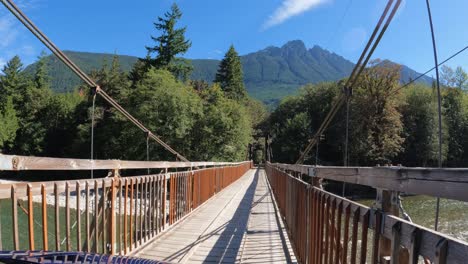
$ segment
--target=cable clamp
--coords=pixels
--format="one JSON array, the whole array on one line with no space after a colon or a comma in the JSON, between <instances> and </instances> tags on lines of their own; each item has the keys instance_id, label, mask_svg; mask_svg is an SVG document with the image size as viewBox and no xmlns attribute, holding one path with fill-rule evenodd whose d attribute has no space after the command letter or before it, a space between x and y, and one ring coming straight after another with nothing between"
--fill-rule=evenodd
<instances>
[{"instance_id":1,"label":"cable clamp","mask_svg":"<svg viewBox=\"0 0 468 264\"><path fill-rule=\"evenodd\" d=\"M90 91L91 91L91 95L94 96L101 91L101 89L99 85L98 85L94 87L92 87Z\"/></svg>"}]
</instances>

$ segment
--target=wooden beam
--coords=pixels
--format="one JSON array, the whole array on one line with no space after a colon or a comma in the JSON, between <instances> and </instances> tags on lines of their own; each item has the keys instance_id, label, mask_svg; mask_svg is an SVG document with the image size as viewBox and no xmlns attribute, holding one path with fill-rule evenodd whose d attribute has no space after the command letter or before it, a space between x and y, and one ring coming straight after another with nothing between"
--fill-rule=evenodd
<instances>
[{"instance_id":1,"label":"wooden beam","mask_svg":"<svg viewBox=\"0 0 468 264\"><path fill-rule=\"evenodd\" d=\"M318 167L303 165L273 164L279 168L293 171L297 171L310 176L324 179L356 184L364 185L376 188L413 194L427 195L435 197L445 198L463 201L468 201L468 172L468 168L449 168L445 169L431 168L386 167Z\"/></svg>"},{"instance_id":2,"label":"wooden beam","mask_svg":"<svg viewBox=\"0 0 468 264\"><path fill-rule=\"evenodd\" d=\"M112 160L100 160L78 159L51 158L45 157L19 156L0 154L0 171L12 171L35 170L100 170L123 169L144 169L185 168L209 166L215 166L238 165L245 162L236 163L226 162L181 162L159 161L134 161Z\"/></svg>"}]
</instances>

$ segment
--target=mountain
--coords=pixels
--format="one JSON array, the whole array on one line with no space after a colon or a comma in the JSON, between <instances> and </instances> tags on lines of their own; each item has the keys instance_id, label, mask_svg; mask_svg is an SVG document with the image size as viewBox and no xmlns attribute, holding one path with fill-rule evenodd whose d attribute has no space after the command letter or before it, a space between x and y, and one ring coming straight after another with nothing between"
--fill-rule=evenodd
<instances>
[{"instance_id":1,"label":"mountain","mask_svg":"<svg viewBox=\"0 0 468 264\"><path fill-rule=\"evenodd\" d=\"M307 49L304 43L298 39L287 43L281 47L268 47L262 50L245 55L241 57L245 78L245 83L248 91L251 96L271 105L276 105L283 97L296 93L299 87L309 83L316 83L326 81L335 81L348 76L351 72L354 64L343 57L317 46ZM52 87L55 91L64 92L72 90L82 82L61 62L53 55L47 57L47 61ZM114 55L111 54L65 51L66 55L86 72L99 69L106 62L110 64ZM191 61L194 67L191 79L210 82L214 79L220 60L196 59ZM122 71L130 71L137 58L133 56L119 55ZM420 74L406 66L402 66L401 79L403 83L416 77ZM25 72L33 73L37 64L34 63L25 68ZM425 83L431 83L432 79L426 76L420 79Z\"/></svg>"}]
</instances>

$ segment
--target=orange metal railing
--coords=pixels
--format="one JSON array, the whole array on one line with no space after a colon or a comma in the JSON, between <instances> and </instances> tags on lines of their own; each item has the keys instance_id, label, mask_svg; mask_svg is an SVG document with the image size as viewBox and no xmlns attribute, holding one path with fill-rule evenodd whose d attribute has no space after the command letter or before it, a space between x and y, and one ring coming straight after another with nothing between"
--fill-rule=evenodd
<instances>
[{"instance_id":1,"label":"orange metal railing","mask_svg":"<svg viewBox=\"0 0 468 264\"><path fill-rule=\"evenodd\" d=\"M301 179L303 175L295 175L272 164L266 163L266 170L267 176L281 214L284 220L297 257L300 263L422 263L465 263L468 256L468 243L456 239L404 220L381 210L368 207L325 191L318 186L307 183ZM386 240L390 242L390 247L382 242Z\"/></svg>"},{"instance_id":2,"label":"orange metal railing","mask_svg":"<svg viewBox=\"0 0 468 264\"><path fill-rule=\"evenodd\" d=\"M28 183L18 182L0 184L0 202L1 218L0 245L2 250L52 250L83 251L114 254L127 254L134 251L171 226L175 224L214 195L245 174L252 166L251 162L223 164L218 167L214 167L152 175L125 177L114 177L91 180L84 180Z\"/></svg>"}]
</instances>

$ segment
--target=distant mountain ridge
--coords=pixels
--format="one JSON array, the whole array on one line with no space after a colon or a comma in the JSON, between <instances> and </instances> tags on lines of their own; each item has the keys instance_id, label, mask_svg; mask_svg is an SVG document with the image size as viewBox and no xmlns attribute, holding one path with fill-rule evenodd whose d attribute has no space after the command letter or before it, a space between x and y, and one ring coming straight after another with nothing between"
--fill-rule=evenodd
<instances>
[{"instance_id":1,"label":"distant mountain ridge","mask_svg":"<svg viewBox=\"0 0 468 264\"><path fill-rule=\"evenodd\" d=\"M301 40L293 40L280 47L271 46L262 50L241 56L247 90L251 96L269 104L276 104L284 97L295 93L302 86L308 83L317 83L327 81L335 81L349 76L355 64L341 56L324 49L316 45L308 50ZM52 89L59 92L66 92L72 90L82 82L55 57L50 55L47 60ZM65 51L70 58L87 72L101 68L104 62L111 63L113 54ZM195 59L191 61L194 67L191 79L213 82L220 60ZM118 55L122 70L129 72L138 58L134 56ZM401 73L401 80L406 82L417 77L419 73L403 65ZM36 66L36 62L26 67L25 72L33 72ZM420 79L422 83L431 83L432 79L426 76Z\"/></svg>"}]
</instances>

